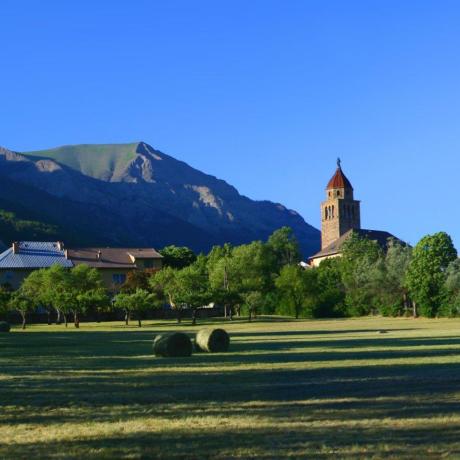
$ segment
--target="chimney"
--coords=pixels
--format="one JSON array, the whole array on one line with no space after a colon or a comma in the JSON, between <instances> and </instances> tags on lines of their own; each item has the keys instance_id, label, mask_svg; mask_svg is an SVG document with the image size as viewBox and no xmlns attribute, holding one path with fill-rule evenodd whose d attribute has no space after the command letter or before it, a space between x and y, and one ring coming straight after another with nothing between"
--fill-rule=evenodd
<instances>
[{"instance_id":1,"label":"chimney","mask_svg":"<svg viewBox=\"0 0 460 460\"><path fill-rule=\"evenodd\" d=\"M14 254L18 254L19 253L19 249L20 247L19 242L13 242L12 245L13 252Z\"/></svg>"},{"instance_id":2,"label":"chimney","mask_svg":"<svg viewBox=\"0 0 460 460\"><path fill-rule=\"evenodd\" d=\"M97 258L96 256L97 261L100 261L101 259L102 254L101 250L98 250L97 253Z\"/></svg>"},{"instance_id":3,"label":"chimney","mask_svg":"<svg viewBox=\"0 0 460 460\"><path fill-rule=\"evenodd\" d=\"M64 243L62 241L58 241L57 244L57 246L60 251L64 250Z\"/></svg>"}]
</instances>

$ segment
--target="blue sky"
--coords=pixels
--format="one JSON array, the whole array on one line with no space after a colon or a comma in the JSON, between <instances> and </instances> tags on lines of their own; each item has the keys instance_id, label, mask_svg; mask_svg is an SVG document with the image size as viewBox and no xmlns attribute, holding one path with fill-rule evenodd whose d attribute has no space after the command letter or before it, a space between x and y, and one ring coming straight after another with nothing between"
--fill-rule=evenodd
<instances>
[{"instance_id":1,"label":"blue sky","mask_svg":"<svg viewBox=\"0 0 460 460\"><path fill-rule=\"evenodd\" d=\"M319 203L323 198L325 185L334 171L336 157L341 156L344 170L354 185L356 197L362 200L362 223L364 228L385 229L414 244L422 235L442 230L451 234L460 249L460 230L457 197L460 157L460 7L459 1L387 1L230 0L104 1L1 0L0 59L0 145L19 151L79 143L117 143L141 140L200 169L226 180L250 198L274 200L299 211L310 224L320 227Z\"/></svg>"}]
</instances>

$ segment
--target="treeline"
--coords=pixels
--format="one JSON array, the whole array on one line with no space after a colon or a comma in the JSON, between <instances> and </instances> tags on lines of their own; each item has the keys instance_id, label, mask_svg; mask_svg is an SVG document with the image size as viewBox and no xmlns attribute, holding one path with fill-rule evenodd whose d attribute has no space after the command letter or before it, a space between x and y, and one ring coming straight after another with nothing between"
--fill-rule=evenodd
<instances>
[{"instance_id":1,"label":"treeline","mask_svg":"<svg viewBox=\"0 0 460 460\"><path fill-rule=\"evenodd\" d=\"M274 232L266 242L257 241L239 246L215 246L208 255L195 255L189 248L170 246L162 250L164 268L159 271L133 271L115 295L104 288L97 270L81 265L69 270L56 266L31 273L16 292L10 292L5 286L0 291L0 308L20 312L25 325L26 313L39 305L51 314L52 310L67 324L69 315L78 328L80 316L90 311L123 310L127 324L133 314L140 324L147 311L168 305L175 311L179 322L185 310L191 311L192 323L196 322L199 310L213 303L223 306L227 317L243 314L251 319L259 314L314 318L356 316L375 314L390 316L457 316L460 312L460 263L450 237L442 232L424 237L414 248L389 239L385 250L374 241L353 235L344 245L342 256L325 260L316 268L304 268L299 265L301 258L298 242L289 228L285 227Z\"/></svg>"}]
</instances>

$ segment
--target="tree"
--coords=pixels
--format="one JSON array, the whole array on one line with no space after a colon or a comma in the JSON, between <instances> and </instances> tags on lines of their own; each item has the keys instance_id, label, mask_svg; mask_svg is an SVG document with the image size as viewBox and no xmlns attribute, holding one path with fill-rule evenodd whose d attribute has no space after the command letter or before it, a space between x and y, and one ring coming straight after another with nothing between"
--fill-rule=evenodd
<instances>
[{"instance_id":1,"label":"tree","mask_svg":"<svg viewBox=\"0 0 460 460\"><path fill-rule=\"evenodd\" d=\"M21 315L22 321L22 329L26 329L26 317L28 312L32 309L34 305L30 298L24 295L24 293L19 289L13 293L9 301L9 305L10 309L17 311Z\"/></svg>"},{"instance_id":2,"label":"tree","mask_svg":"<svg viewBox=\"0 0 460 460\"><path fill-rule=\"evenodd\" d=\"M57 323L60 323L61 314L63 317L66 328L68 324L68 315L71 311L71 307L73 300L69 287L70 283L70 270L57 264L55 264L44 271L42 280L43 290L42 294L57 312Z\"/></svg>"},{"instance_id":3,"label":"tree","mask_svg":"<svg viewBox=\"0 0 460 460\"><path fill-rule=\"evenodd\" d=\"M171 245L165 247L159 251L163 258L163 267L170 267L180 269L190 265L195 262L196 258L195 254L192 250L185 246L181 247Z\"/></svg>"},{"instance_id":4,"label":"tree","mask_svg":"<svg viewBox=\"0 0 460 460\"><path fill-rule=\"evenodd\" d=\"M176 311L177 317L177 322L180 324L183 306L178 299L179 292L178 275L178 270L170 267L166 267L154 274L149 280L150 289L155 293L158 299L162 299L166 302L168 302L171 308Z\"/></svg>"},{"instance_id":5,"label":"tree","mask_svg":"<svg viewBox=\"0 0 460 460\"><path fill-rule=\"evenodd\" d=\"M103 287L101 278L99 273L95 268L91 268L85 264L81 264L72 268L65 279L64 290L67 290L67 303L70 307L74 317L74 326L79 329L79 315L87 311L93 306L103 305L108 302L107 294Z\"/></svg>"},{"instance_id":6,"label":"tree","mask_svg":"<svg viewBox=\"0 0 460 460\"><path fill-rule=\"evenodd\" d=\"M416 304L419 309L419 313L428 317L435 317L440 307L444 302L447 293L445 287L447 266L457 258L457 252L454 247L450 236L444 232L440 232L435 234L426 236L420 240L413 250L413 256L407 271L405 283L412 299ZM414 308L415 313L417 313L415 306Z\"/></svg>"},{"instance_id":7,"label":"tree","mask_svg":"<svg viewBox=\"0 0 460 460\"><path fill-rule=\"evenodd\" d=\"M126 293L132 293L139 289L149 290L150 288L149 282L150 278L156 271L155 269L149 269L139 270L131 270L127 275L126 280L121 287L120 291Z\"/></svg>"},{"instance_id":8,"label":"tree","mask_svg":"<svg viewBox=\"0 0 460 460\"><path fill-rule=\"evenodd\" d=\"M381 249L377 242L367 238L363 238L354 234L344 243L341 263L342 281L345 287L346 296L345 301L349 315L365 315L370 313L374 304L374 298L371 287L371 270L383 254Z\"/></svg>"},{"instance_id":9,"label":"tree","mask_svg":"<svg viewBox=\"0 0 460 460\"><path fill-rule=\"evenodd\" d=\"M246 291L243 295L244 302L248 310L248 320L251 321L253 317L256 317L260 308L262 308L264 301L264 295L259 291Z\"/></svg>"},{"instance_id":10,"label":"tree","mask_svg":"<svg viewBox=\"0 0 460 460\"><path fill-rule=\"evenodd\" d=\"M157 299L155 295L143 289L136 289L135 293L126 294L128 293L120 293L115 297L115 301L114 303L115 307L123 309L126 311L134 311L137 313L138 321L138 326L141 327L142 313L154 307L158 306Z\"/></svg>"},{"instance_id":11,"label":"tree","mask_svg":"<svg viewBox=\"0 0 460 460\"><path fill-rule=\"evenodd\" d=\"M177 297L179 302L187 305L192 311L192 324L195 326L198 310L209 303L211 299L211 295L209 287L208 276L206 268L206 260L204 256L199 256L195 262L195 263L178 271L176 279L177 285Z\"/></svg>"},{"instance_id":12,"label":"tree","mask_svg":"<svg viewBox=\"0 0 460 460\"><path fill-rule=\"evenodd\" d=\"M443 305L441 307L441 313L445 316L453 317L460 315L460 259L456 259L447 266L446 275L445 288L448 294Z\"/></svg>"},{"instance_id":13,"label":"tree","mask_svg":"<svg viewBox=\"0 0 460 460\"><path fill-rule=\"evenodd\" d=\"M238 286L237 282L238 278L237 268L233 260L233 247L226 243L223 247L215 246L208 255L207 262L207 266L209 277L210 288L212 293L212 297L215 301L224 306L224 314L226 318L228 314L231 321L233 314L233 310L237 304L241 304L242 300L240 293L238 291Z\"/></svg>"},{"instance_id":14,"label":"tree","mask_svg":"<svg viewBox=\"0 0 460 460\"><path fill-rule=\"evenodd\" d=\"M382 255L370 269L369 274L369 288L372 294L375 298L375 303L382 314L399 315L404 311L408 312L410 301L409 303L408 292L405 283L405 277L412 255L412 250L410 246L402 244L390 239L386 253Z\"/></svg>"},{"instance_id":15,"label":"tree","mask_svg":"<svg viewBox=\"0 0 460 460\"><path fill-rule=\"evenodd\" d=\"M299 243L293 232L292 228L285 226L272 233L268 240L267 245L273 252L277 265L278 271L285 265L294 265L299 263L301 259L301 253Z\"/></svg>"},{"instance_id":16,"label":"tree","mask_svg":"<svg viewBox=\"0 0 460 460\"><path fill-rule=\"evenodd\" d=\"M298 319L302 313L312 318L317 295L317 272L313 269L305 270L297 265L285 265L281 270L280 275L275 279L275 284L280 294L279 299L281 306L284 307L284 311Z\"/></svg>"},{"instance_id":17,"label":"tree","mask_svg":"<svg viewBox=\"0 0 460 460\"><path fill-rule=\"evenodd\" d=\"M37 305L44 307L47 310L48 324L51 324L51 312L52 310L50 294L47 288L47 269L40 269L31 272L23 281L20 288L24 296L28 298Z\"/></svg>"},{"instance_id":18,"label":"tree","mask_svg":"<svg viewBox=\"0 0 460 460\"><path fill-rule=\"evenodd\" d=\"M317 277L318 289L316 303L315 316L320 317L332 317L343 316L346 314L345 305L345 287L342 280L342 258L338 257L324 260L320 264L315 270Z\"/></svg>"}]
</instances>

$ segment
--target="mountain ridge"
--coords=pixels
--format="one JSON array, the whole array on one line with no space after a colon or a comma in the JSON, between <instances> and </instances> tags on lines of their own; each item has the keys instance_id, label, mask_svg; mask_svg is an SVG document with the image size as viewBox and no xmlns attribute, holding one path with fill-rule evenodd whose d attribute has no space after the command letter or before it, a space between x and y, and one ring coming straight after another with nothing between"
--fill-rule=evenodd
<instances>
[{"instance_id":1,"label":"mountain ridge","mask_svg":"<svg viewBox=\"0 0 460 460\"><path fill-rule=\"evenodd\" d=\"M107 242L113 245L113 239L125 240L127 230L131 232L127 239L135 243L160 246L154 243L162 242L181 244L185 241L195 250L208 250L212 245L227 242L238 244L257 239L265 239L276 229L285 225L291 226L300 242L306 257L319 248L319 231L306 223L298 213L279 204L268 201L255 201L239 193L237 189L223 180L194 168L186 163L155 149L145 142L122 144L88 144L61 146L52 149L18 153L0 147L0 176L16 182L39 190L55 198L68 201L70 209L77 209L78 214L82 213L81 206L88 205L111 216L110 220L118 221L119 230L98 228L98 232L107 233Z\"/></svg>"}]
</instances>

